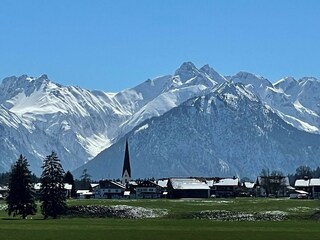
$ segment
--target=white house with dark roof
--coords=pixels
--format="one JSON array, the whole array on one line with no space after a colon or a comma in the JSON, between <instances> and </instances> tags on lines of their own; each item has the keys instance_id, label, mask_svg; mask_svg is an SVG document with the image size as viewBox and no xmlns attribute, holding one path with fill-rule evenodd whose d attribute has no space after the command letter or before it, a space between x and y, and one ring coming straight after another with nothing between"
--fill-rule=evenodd
<instances>
[{"instance_id":1,"label":"white house with dark roof","mask_svg":"<svg viewBox=\"0 0 320 240\"><path fill-rule=\"evenodd\" d=\"M139 182L135 189L136 191L136 198L139 199L146 199L161 198L162 196L163 188L159 185L154 182L149 180L147 180Z\"/></svg>"},{"instance_id":2,"label":"white house with dark roof","mask_svg":"<svg viewBox=\"0 0 320 240\"><path fill-rule=\"evenodd\" d=\"M99 198L118 199L123 198L125 190L126 190L126 186L119 182L117 182L109 180L102 180L100 181L99 182L99 187L96 187L95 190L95 197L98 198Z\"/></svg>"}]
</instances>

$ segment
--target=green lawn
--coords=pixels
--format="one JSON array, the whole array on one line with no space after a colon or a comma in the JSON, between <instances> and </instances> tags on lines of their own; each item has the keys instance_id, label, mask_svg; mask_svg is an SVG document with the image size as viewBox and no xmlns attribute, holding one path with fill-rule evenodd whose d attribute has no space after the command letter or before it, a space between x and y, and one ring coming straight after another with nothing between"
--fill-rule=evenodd
<instances>
[{"instance_id":1,"label":"green lawn","mask_svg":"<svg viewBox=\"0 0 320 240\"><path fill-rule=\"evenodd\" d=\"M65 217L55 220L42 220L42 216L39 213L31 219L22 220L13 218L7 216L2 207L4 203L0 201L0 239L30 239L35 240L39 239L46 240L53 239L58 240L69 239L140 239L217 239L297 239L320 239L320 222L311 219L311 215L320 208L320 201L316 200L262 199L210 199L208 200L185 201L175 200L132 200L128 201L96 200L70 200L67 205L121 205L140 206L150 208L159 208L168 210L168 215L161 218L137 220L100 218L73 218ZM270 211L277 210L287 212L290 216L289 220L278 222L265 221L251 222L247 221L241 222L224 222L205 220L190 219L188 215L203 210L226 210L235 212Z\"/></svg>"}]
</instances>

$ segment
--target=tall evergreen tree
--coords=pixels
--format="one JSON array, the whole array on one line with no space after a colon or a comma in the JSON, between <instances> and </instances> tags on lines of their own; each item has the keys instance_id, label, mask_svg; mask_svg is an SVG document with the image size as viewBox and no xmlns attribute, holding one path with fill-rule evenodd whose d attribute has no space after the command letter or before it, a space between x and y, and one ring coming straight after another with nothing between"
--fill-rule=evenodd
<instances>
[{"instance_id":1,"label":"tall evergreen tree","mask_svg":"<svg viewBox=\"0 0 320 240\"><path fill-rule=\"evenodd\" d=\"M80 175L79 189L90 189L91 187L91 176L92 175L88 174L87 169L84 169L81 176Z\"/></svg>"},{"instance_id":2,"label":"tall evergreen tree","mask_svg":"<svg viewBox=\"0 0 320 240\"><path fill-rule=\"evenodd\" d=\"M75 183L74 178L70 171L67 171L64 177L64 182L69 184L72 185L71 194L70 192L71 196L68 196L74 198L76 197Z\"/></svg>"},{"instance_id":3,"label":"tall evergreen tree","mask_svg":"<svg viewBox=\"0 0 320 240\"><path fill-rule=\"evenodd\" d=\"M12 213L14 215L12 216L21 215L24 220L28 215L34 215L36 212L35 196L35 192L31 180L31 171L28 170L29 165L27 159L21 155L16 162L12 167L10 174L9 181L9 191L6 200L8 207L7 209L9 217Z\"/></svg>"},{"instance_id":4,"label":"tall evergreen tree","mask_svg":"<svg viewBox=\"0 0 320 240\"><path fill-rule=\"evenodd\" d=\"M42 202L41 207L42 214L43 214L45 219L50 216L55 219L60 214L64 213L66 206L66 193L64 187L64 171L60 162L60 161L55 152L52 152L50 156L49 154L44 161L43 166L42 165L43 171L41 177L40 201Z\"/></svg>"}]
</instances>

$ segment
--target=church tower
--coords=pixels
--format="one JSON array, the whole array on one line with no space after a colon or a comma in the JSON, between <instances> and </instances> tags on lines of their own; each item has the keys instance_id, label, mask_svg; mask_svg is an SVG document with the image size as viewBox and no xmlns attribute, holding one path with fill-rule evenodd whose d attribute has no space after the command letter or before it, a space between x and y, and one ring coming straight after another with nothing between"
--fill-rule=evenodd
<instances>
[{"instance_id":1,"label":"church tower","mask_svg":"<svg viewBox=\"0 0 320 240\"><path fill-rule=\"evenodd\" d=\"M122 184L126 185L131 179L131 173L130 160L129 153L128 142L126 139L125 153L124 157L124 161L122 175Z\"/></svg>"}]
</instances>

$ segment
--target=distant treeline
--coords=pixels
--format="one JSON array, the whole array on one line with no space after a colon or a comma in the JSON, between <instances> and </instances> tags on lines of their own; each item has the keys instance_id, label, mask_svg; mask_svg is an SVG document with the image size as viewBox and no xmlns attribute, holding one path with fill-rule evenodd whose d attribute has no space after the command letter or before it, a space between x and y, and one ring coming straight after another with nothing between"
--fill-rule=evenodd
<instances>
[{"instance_id":1,"label":"distant treeline","mask_svg":"<svg viewBox=\"0 0 320 240\"><path fill-rule=\"evenodd\" d=\"M0 173L0 185L7 185L9 182L10 172L6 172L4 173ZM32 173L31 178L32 183L35 183L40 182L40 178L38 178L34 173L33 175Z\"/></svg>"},{"instance_id":2,"label":"distant treeline","mask_svg":"<svg viewBox=\"0 0 320 240\"><path fill-rule=\"evenodd\" d=\"M318 167L315 169L311 169L310 167L306 166L301 166L296 169L296 173L294 174L289 174L288 176L290 184L291 185L293 186L296 179L300 179L307 178L307 179L314 178L320 178L320 167Z\"/></svg>"}]
</instances>

